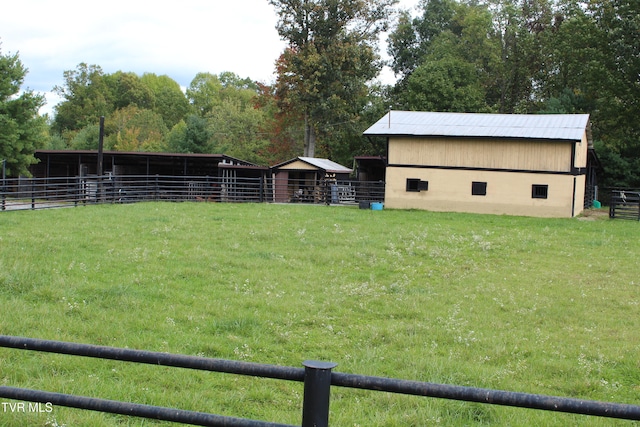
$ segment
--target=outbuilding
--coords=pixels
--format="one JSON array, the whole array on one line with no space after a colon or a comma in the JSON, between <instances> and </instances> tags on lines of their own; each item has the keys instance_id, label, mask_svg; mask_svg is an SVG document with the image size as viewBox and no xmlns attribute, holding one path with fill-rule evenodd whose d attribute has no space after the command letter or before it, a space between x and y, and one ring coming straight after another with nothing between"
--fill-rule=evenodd
<instances>
[{"instance_id":1,"label":"outbuilding","mask_svg":"<svg viewBox=\"0 0 640 427\"><path fill-rule=\"evenodd\" d=\"M45 178L52 185L62 186L65 181L74 185L79 180L81 188L86 189L87 199L94 199L97 193L98 183L105 183L121 192L131 195L135 188L144 187L151 177L162 180L171 189L166 192L172 197L184 193L195 200L227 201L264 200L267 194L266 187L269 172L269 168L221 154L169 153L104 151L102 155L96 150L37 150L34 155L39 162L31 166L30 171L35 178Z\"/></svg>"},{"instance_id":2,"label":"outbuilding","mask_svg":"<svg viewBox=\"0 0 640 427\"><path fill-rule=\"evenodd\" d=\"M117 176L135 175L196 176L202 176L221 177L229 174L228 170L233 169L235 176L259 177L266 175L268 168L258 166L252 163L221 154L164 153L158 152L132 152L104 151L102 158L102 174ZM38 178L89 176L98 174L99 152L95 150L37 150L34 155L38 162L31 167L31 173Z\"/></svg>"},{"instance_id":3,"label":"outbuilding","mask_svg":"<svg viewBox=\"0 0 640 427\"><path fill-rule=\"evenodd\" d=\"M387 160L385 194L385 207L396 208L551 217L573 217L581 213L593 193L587 184L594 185L594 168L589 159L594 159L589 114L571 114L527 115L391 111L364 132L365 137L387 137Z\"/></svg>"},{"instance_id":4,"label":"outbuilding","mask_svg":"<svg viewBox=\"0 0 640 427\"><path fill-rule=\"evenodd\" d=\"M314 203L330 201L334 198L336 203L343 202L345 197L355 197L353 191L348 191L349 195L341 194L345 192L344 186L338 186L339 182L348 179L353 170L328 159L308 157L297 157L271 167L272 174L274 181L274 202L301 202ZM330 191L336 194L329 194Z\"/></svg>"}]
</instances>

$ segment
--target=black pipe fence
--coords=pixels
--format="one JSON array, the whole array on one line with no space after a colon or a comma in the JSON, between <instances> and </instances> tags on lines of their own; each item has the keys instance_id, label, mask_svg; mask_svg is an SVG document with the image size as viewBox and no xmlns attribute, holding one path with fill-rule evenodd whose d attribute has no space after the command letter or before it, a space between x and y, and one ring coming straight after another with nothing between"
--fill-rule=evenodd
<instances>
[{"instance_id":1,"label":"black pipe fence","mask_svg":"<svg viewBox=\"0 0 640 427\"><path fill-rule=\"evenodd\" d=\"M640 221L640 191L620 190L613 190L611 193L609 208L609 217L613 219L628 219Z\"/></svg>"},{"instance_id":2,"label":"black pipe fence","mask_svg":"<svg viewBox=\"0 0 640 427\"><path fill-rule=\"evenodd\" d=\"M146 201L195 202L258 202L337 204L357 204L364 201L384 201L384 182L375 182L323 180L317 181L259 177L253 178L231 176L219 177L195 176L125 175L119 176L96 176L48 178L3 178L0 190L0 210L53 208L102 203L130 203Z\"/></svg>"},{"instance_id":3,"label":"black pipe fence","mask_svg":"<svg viewBox=\"0 0 640 427\"><path fill-rule=\"evenodd\" d=\"M640 406L488 389L413 381L331 372L336 364L327 362L309 361L304 362L305 369L164 353L0 335L0 347L46 352L192 369L301 382L305 383L302 407L302 427L327 427L329 418L330 388L336 386L409 395L439 398L585 415L631 420L640 420ZM276 427L284 424L227 417L218 415L153 406L4 386L0 386L0 397L103 412L134 416L201 426Z\"/></svg>"}]
</instances>

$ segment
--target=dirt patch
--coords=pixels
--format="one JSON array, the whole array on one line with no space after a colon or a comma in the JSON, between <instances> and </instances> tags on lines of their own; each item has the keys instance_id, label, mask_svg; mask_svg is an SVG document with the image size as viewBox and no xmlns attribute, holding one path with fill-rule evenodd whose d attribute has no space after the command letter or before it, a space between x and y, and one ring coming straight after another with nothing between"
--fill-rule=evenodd
<instances>
[{"instance_id":1,"label":"dirt patch","mask_svg":"<svg viewBox=\"0 0 640 427\"><path fill-rule=\"evenodd\" d=\"M608 219L609 215L609 211L608 208L601 208L599 209L585 209L578 217L579 220L589 220L594 221L592 220Z\"/></svg>"}]
</instances>

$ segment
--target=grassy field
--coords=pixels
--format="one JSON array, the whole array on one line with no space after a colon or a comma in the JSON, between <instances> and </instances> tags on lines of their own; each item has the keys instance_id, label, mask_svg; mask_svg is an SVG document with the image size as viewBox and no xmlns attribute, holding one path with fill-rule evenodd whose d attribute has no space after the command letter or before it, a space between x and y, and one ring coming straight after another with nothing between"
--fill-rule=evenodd
<instances>
[{"instance_id":1,"label":"grassy field","mask_svg":"<svg viewBox=\"0 0 640 427\"><path fill-rule=\"evenodd\" d=\"M146 203L7 213L0 214L0 333L5 334L301 367L304 359L335 361L342 372L626 403L640 405L640 223L620 220L548 219L393 210L373 211L341 207L252 204L178 204ZM303 384L0 348L0 384L215 413L299 425ZM338 388L332 388L330 423L334 426L458 426L497 425L588 426L633 425L633 422ZM0 426L133 426L170 424L56 407L51 414L18 414L0 411Z\"/></svg>"}]
</instances>

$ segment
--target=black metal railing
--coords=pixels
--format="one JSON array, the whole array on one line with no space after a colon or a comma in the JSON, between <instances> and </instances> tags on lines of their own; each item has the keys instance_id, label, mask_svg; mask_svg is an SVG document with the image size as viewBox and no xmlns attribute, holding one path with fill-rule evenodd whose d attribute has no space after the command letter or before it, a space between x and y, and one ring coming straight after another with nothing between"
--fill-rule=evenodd
<instances>
[{"instance_id":1,"label":"black metal railing","mask_svg":"<svg viewBox=\"0 0 640 427\"><path fill-rule=\"evenodd\" d=\"M613 219L630 219L640 221L640 191L618 190L613 190L611 194L609 209L609 217Z\"/></svg>"},{"instance_id":2,"label":"black metal railing","mask_svg":"<svg viewBox=\"0 0 640 427\"><path fill-rule=\"evenodd\" d=\"M306 361L303 368L287 367L127 349L0 335L0 347L46 352L175 367L293 381L304 382L304 392L302 406L302 427L327 427L329 418L330 388L336 386L409 395L431 397L533 409L640 421L640 406L515 392L376 377L332 372L336 364L328 362ZM276 427L285 425L280 424L146 405L4 386L0 386L0 397L103 412L134 416L204 426Z\"/></svg>"},{"instance_id":3,"label":"black metal railing","mask_svg":"<svg viewBox=\"0 0 640 427\"><path fill-rule=\"evenodd\" d=\"M254 178L191 176L130 175L116 176L102 176L69 177L53 178L29 178L3 179L0 191L0 210L29 209L38 209L102 203L129 203L145 201L166 201L179 202L188 201L211 202L258 202L345 204L356 204L362 201L384 201L384 182L343 181L329 180L315 181L258 177Z\"/></svg>"}]
</instances>

